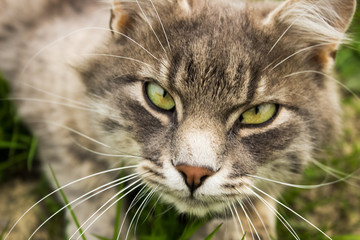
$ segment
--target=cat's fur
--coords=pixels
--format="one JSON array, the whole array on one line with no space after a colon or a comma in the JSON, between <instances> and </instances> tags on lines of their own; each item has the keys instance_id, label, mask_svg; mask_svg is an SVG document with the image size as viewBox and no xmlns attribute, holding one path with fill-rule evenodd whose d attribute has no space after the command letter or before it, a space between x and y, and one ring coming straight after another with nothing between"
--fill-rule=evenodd
<instances>
[{"instance_id":1,"label":"cat's fur","mask_svg":"<svg viewBox=\"0 0 360 240\"><path fill-rule=\"evenodd\" d=\"M193 239L204 237L222 222L226 223L216 235L216 239L242 239L242 231L232 218L222 218L235 209L228 209L233 203L237 208L246 232L252 232L237 201L249 204L246 197L250 195L263 221L256 217L251 219L262 239L269 239L266 230L274 237L274 217L270 208L257 198L253 192L263 196L270 205L275 205L274 201L254 188L259 188L276 198L282 187L248 176L254 175L286 182L290 182L297 178L306 163L312 160L320 149L334 139L340 127L340 110L335 82L326 76L331 73L336 50L345 37L344 33L350 23L355 7L355 0L289 0L284 3L257 3L240 1L168 0L139 1L140 7L136 1L113 2L111 14L95 1L89 0L67 1L51 0L22 1L18 0L0 0L0 68L11 84L14 97L25 100L17 101L19 113L39 138L39 151L47 172L49 163L62 185L72 181L115 166L139 164L135 171L140 174L142 181L162 195L162 200L174 205L179 211L199 216L219 214L196 234ZM245 127L238 120L243 112L261 103L275 103L279 105L278 113L271 123L254 127ZM163 112L154 108L143 93L143 84L147 81L156 81L175 98L176 108L174 112ZM204 181L192 194L175 166L188 165L207 168L215 173ZM65 191L71 200L117 177L114 172L71 185ZM116 192L110 190L96 198L87 200L84 207L75 211L82 223ZM90 231L104 237L112 234L114 210L104 216L91 227ZM90 151L138 156L118 158L103 156ZM73 224L67 229L70 235L77 229ZM106 30L110 18L111 31Z\"/></svg>"}]
</instances>

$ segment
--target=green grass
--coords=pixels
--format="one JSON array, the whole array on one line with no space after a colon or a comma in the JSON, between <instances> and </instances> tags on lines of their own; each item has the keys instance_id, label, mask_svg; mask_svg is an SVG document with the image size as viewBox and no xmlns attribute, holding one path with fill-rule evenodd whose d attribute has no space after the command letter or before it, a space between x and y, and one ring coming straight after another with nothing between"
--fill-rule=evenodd
<instances>
[{"instance_id":1,"label":"green grass","mask_svg":"<svg viewBox=\"0 0 360 240\"><path fill-rule=\"evenodd\" d=\"M347 182L342 182L325 187L309 190L289 188L279 200L284 203L312 222L321 229L329 233L334 240L360 240L360 181L352 178ZM360 17L358 12L350 31L353 35L354 42L349 46L344 47L338 52L336 69L341 80L352 93L347 90L343 89L344 97L342 103L345 113L345 124L344 135L338 145L334 149L329 149L330 157L324 158L322 162L326 165L346 173L352 173L360 168L360 100L351 93L360 96ZM5 100L9 93L9 88L0 75L0 186L7 184L15 178L24 181L38 181L38 186L33 193L38 196L43 196L50 192L47 182L39 171L39 162L36 156L37 139L31 135L16 114L15 108L12 103ZM190 236L201 226L202 222L194 219L190 220L183 216L178 216L175 210L171 209L166 205L157 204L154 208L155 199L149 203L150 208L145 210L138 220L140 227L136 228L140 240L186 239ZM279 210L299 235L301 239L321 240L326 238L315 229L285 209L279 207ZM317 184L323 182L326 175L324 171L311 164L306 170L301 184ZM43 219L55 212L61 207L58 201L50 197L41 207L39 216ZM46 226L48 236L64 236L58 231L65 225L62 214ZM280 239L293 239L289 232L278 222L277 229ZM0 240L4 235L4 230L0 228ZM325 181L331 181L335 178L328 177ZM115 229L114 236L119 231ZM130 214L135 214L135 210Z\"/></svg>"}]
</instances>

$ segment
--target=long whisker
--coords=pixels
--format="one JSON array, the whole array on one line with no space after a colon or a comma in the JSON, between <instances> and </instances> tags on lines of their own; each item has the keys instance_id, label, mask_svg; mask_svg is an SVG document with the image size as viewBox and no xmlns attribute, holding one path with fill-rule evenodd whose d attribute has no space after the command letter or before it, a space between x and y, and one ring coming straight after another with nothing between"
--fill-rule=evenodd
<instances>
[{"instance_id":1,"label":"long whisker","mask_svg":"<svg viewBox=\"0 0 360 240\"><path fill-rule=\"evenodd\" d=\"M262 180L279 184L296 188L303 189L313 189L330 185L343 181L347 180L347 179L351 178L352 174L340 179L330 182L314 185L302 185L292 184L275 180L262 177L253 175L246 174L246 176Z\"/></svg>"},{"instance_id":2,"label":"long whisker","mask_svg":"<svg viewBox=\"0 0 360 240\"><path fill-rule=\"evenodd\" d=\"M114 205L128 194L140 186L144 184L145 183L140 183L124 194L111 204L100 214L88 225L76 240L79 240L84 233L106 212ZM116 194L112 197L105 203L95 212L89 217L83 225L88 222L88 220L92 218L102 209L110 202L115 198L117 197L123 192L134 185L140 181L142 180L140 179L139 179L135 181L128 186L121 190ZM73 234L74 236L79 229Z\"/></svg>"},{"instance_id":3,"label":"long whisker","mask_svg":"<svg viewBox=\"0 0 360 240\"><path fill-rule=\"evenodd\" d=\"M271 239L270 235L264 222L262 218L257 209L252 201L248 195L247 197L247 201L250 205L261 222L262 225L268 237L268 239Z\"/></svg>"},{"instance_id":4,"label":"long whisker","mask_svg":"<svg viewBox=\"0 0 360 240\"><path fill-rule=\"evenodd\" d=\"M130 175L113 181L98 187L94 189L79 197L62 207L40 224L30 236L28 239L29 240L35 235L38 230L59 213L68 207L82 199L84 199L78 203L72 207L72 209L76 208L78 206L89 199L109 189L122 184L123 183L129 181L134 178L138 177L137 175L139 174L135 173ZM97 191L101 189L103 189L101 191L97 192ZM82 198L86 197L85 199Z\"/></svg>"},{"instance_id":5,"label":"long whisker","mask_svg":"<svg viewBox=\"0 0 360 240\"><path fill-rule=\"evenodd\" d=\"M139 200L140 202L141 197L140 197L143 193L143 192L146 187L146 185L144 185L139 191L133 199L126 212L123 218L123 220L118 233L117 240L121 239L120 238L120 235L128 215L130 211L138 202Z\"/></svg>"},{"instance_id":6,"label":"long whisker","mask_svg":"<svg viewBox=\"0 0 360 240\"><path fill-rule=\"evenodd\" d=\"M286 30L285 28L285 30L280 36L276 42L274 44L270 50L269 49L268 55L269 55L281 40L290 29L296 22L296 20L294 20Z\"/></svg>"},{"instance_id":7,"label":"long whisker","mask_svg":"<svg viewBox=\"0 0 360 240\"><path fill-rule=\"evenodd\" d=\"M107 148L113 149L114 150L118 150L114 148L93 138L85 134L78 131L67 126L62 125L55 122L47 121L33 121L33 123L45 123L60 127L64 129L69 131L70 132L74 133L84 138L100 145Z\"/></svg>"},{"instance_id":8,"label":"long whisker","mask_svg":"<svg viewBox=\"0 0 360 240\"><path fill-rule=\"evenodd\" d=\"M354 175L360 170L360 169L359 169L355 171L351 174L348 174L335 169L325 165L318 161L314 160L312 160L312 164L313 163L321 169L332 176L336 177L337 178L341 178L340 174L341 175L345 177L351 175L352 175L351 178L354 179L360 180L360 177ZM355 186L357 186L356 184Z\"/></svg>"},{"instance_id":9,"label":"long whisker","mask_svg":"<svg viewBox=\"0 0 360 240\"><path fill-rule=\"evenodd\" d=\"M84 56L99 56L110 57L123 59L130 60L136 62L141 63L151 68L153 67L151 65L140 60L129 57L116 55L109 54L93 53L88 53L86 54L81 54Z\"/></svg>"},{"instance_id":10,"label":"long whisker","mask_svg":"<svg viewBox=\"0 0 360 240\"><path fill-rule=\"evenodd\" d=\"M333 238L331 238L325 233L320 229L308 220L299 214L295 211L284 204L275 198L271 196L265 192L255 186L252 186L253 188L270 198L282 206L287 209L300 218L306 222L317 230L327 238L331 240Z\"/></svg>"},{"instance_id":11,"label":"long whisker","mask_svg":"<svg viewBox=\"0 0 360 240\"><path fill-rule=\"evenodd\" d=\"M78 106L68 103L61 102L55 101L50 100L33 98L17 97L9 97L5 99L0 99L0 101L21 101L38 102L43 103L54 104L58 105L72 108L80 110L83 110L91 112L99 113L97 110L89 108Z\"/></svg>"},{"instance_id":12,"label":"long whisker","mask_svg":"<svg viewBox=\"0 0 360 240\"><path fill-rule=\"evenodd\" d=\"M235 217L234 213L232 209L232 207L230 203L228 203L228 206L232 216L234 224L236 228L236 231L240 234L238 235L242 234L240 232L240 230L238 226L237 221Z\"/></svg>"},{"instance_id":13,"label":"long whisker","mask_svg":"<svg viewBox=\"0 0 360 240\"><path fill-rule=\"evenodd\" d=\"M10 234L24 216L30 211L37 205L43 201L47 198L65 188L71 185L90 178L101 175L101 174L112 173L110 172L120 171L126 169L135 168L139 166L137 165L132 165L134 166L129 166L112 169L110 169L92 174L82 178L78 179L67 184L53 191L42 198L34 204L20 216L20 217L11 228L5 237L4 240L6 240Z\"/></svg>"},{"instance_id":14,"label":"long whisker","mask_svg":"<svg viewBox=\"0 0 360 240\"><path fill-rule=\"evenodd\" d=\"M328 74L323 73L323 72L312 70L308 70L306 71L301 71L289 74L289 75L284 76L285 78L300 74L310 73L314 73L322 75L335 82L340 86L350 93L353 97L354 97L359 101L360 99L358 95L343 83L342 83L332 76Z\"/></svg>"},{"instance_id":15,"label":"long whisker","mask_svg":"<svg viewBox=\"0 0 360 240\"><path fill-rule=\"evenodd\" d=\"M158 186L154 188L148 195L145 199L143 203L143 206L142 206L140 211L137 218L134 229L134 234L136 234L137 230L138 223L141 215L145 208L148 204L152 198L155 194L155 193L158 188Z\"/></svg>"},{"instance_id":16,"label":"long whisker","mask_svg":"<svg viewBox=\"0 0 360 240\"><path fill-rule=\"evenodd\" d=\"M168 37L162 22L157 10L152 0L150 0L151 3L154 9L159 21L163 31L165 37L169 48L171 52L171 48Z\"/></svg>"},{"instance_id":17,"label":"long whisker","mask_svg":"<svg viewBox=\"0 0 360 240\"><path fill-rule=\"evenodd\" d=\"M78 231L79 233L81 228L82 229L85 224L92 218L104 207L112 200L126 190L125 188L123 189L122 189L104 204L94 213L77 229L69 239L73 238ZM130 181L137 177L141 176L139 174L138 176L134 176L129 179L126 180L129 181ZM113 187L118 186L124 183L125 181L122 182L115 185ZM124 197L122 197L118 199L114 202L116 203ZM90 224L89 227L93 224L96 220ZM75 206L82 204L80 203ZM105 209L105 211L103 213L107 211ZM131 189L130 193L132 191Z\"/></svg>"},{"instance_id":18,"label":"long whisker","mask_svg":"<svg viewBox=\"0 0 360 240\"><path fill-rule=\"evenodd\" d=\"M150 215L154 210L156 206L160 200L162 196L162 194L160 194L157 199L154 203L148 214L144 219L143 223L147 221L146 220L150 217Z\"/></svg>"},{"instance_id":19,"label":"long whisker","mask_svg":"<svg viewBox=\"0 0 360 240\"><path fill-rule=\"evenodd\" d=\"M246 234L243 226L239 215L234 204L235 203L231 203L232 206L238 220L239 224L241 228L242 234L245 235L245 240L246 240L246 235L244 234ZM230 209L232 214L234 213L232 211L231 208Z\"/></svg>"},{"instance_id":20,"label":"long whisker","mask_svg":"<svg viewBox=\"0 0 360 240\"><path fill-rule=\"evenodd\" d=\"M155 59L159 61L159 59L157 58L146 49L140 44L136 41L125 34L122 33L117 31L106 28L100 27L85 27L71 32L64 36L59 38L52 42L42 48L31 57L27 62L21 72L21 75L25 74L24 73L35 58L37 58L41 53L67 38L71 37L71 36L83 31L92 30L99 30L111 32L122 36L128 39L134 43Z\"/></svg>"},{"instance_id":21,"label":"long whisker","mask_svg":"<svg viewBox=\"0 0 360 240\"><path fill-rule=\"evenodd\" d=\"M290 55L281 61L272 68L271 67L271 71L272 71L278 67L289 59L300 53L303 53L301 52L307 51L313 48L317 48L316 47L329 45L329 43L320 43L322 44L318 44L314 45L301 49ZM270 66L268 66L264 69L266 69Z\"/></svg>"},{"instance_id":22,"label":"long whisker","mask_svg":"<svg viewBox=\"0 0 360 240\"><path fill-rule=\"evenodd\" d=\"M139 213L139 217L140 215L143 210L143 209L145 206L149 197L153 195L151 194L154 193L157 188L153 188L155 189L152 189L148 195L138 208L133 217L129 225L129 227L125 237L125 240L127 240L131 229L132 224L136 218L136 217Z\"/></svg>"},{"instance_id":23,"label":"long whisker","mask_svg":"<svg viewBox=\"0 0 360 240\"><path fill-rule=\"evenodd\" d=\"M271 212L276 216L283 225L291 234L296 240L301 240L295 231L285 218L269 203L262 197L251 189L252 188L247 187L248 190L252 192L252 194L253 194L268 207Z\"/></svg>"},{"instance_id":24,"label":"long whisker","mask_svg":"<svg viewBox=\"0 0 360 240\"><path fill-rule=\"evenodd\" d=\"M127 229L125 240L127 239L130 229L131 231L132 225L132 224L137 215L137 214L139 211L143 203L142 203L140 207L139 206L132 218L128 227L128 231ZM146 190L141 193L141 195L139 195L137 200L136 201L132 207L131 205L131 208L135 206L134 205L138 203L144 196L145 195L149 192L151 191L148 187ZM129 209L128 212L130 209L129 207Z\"/></svg>"},{"instance_id":25,"label":"long whisker","mask_svg":"<svg viewBox=\"0 0 360 240\"><path fill-rule=\"evenodd\" d=\"M249 226L250 230L252 228L254 230L258 240L259 239L260 239L259 235L256 229L249 216L250 215L248 215L246 210L241 202L241 201L238 200L238 202L244 213L247 219ZM254 240L253 232L252 230L251 233L253 237Z\"/></svg>"},{"instance_id":26,"label":"long whisker","mask_svg":"<svg viewBox=\"0 0 360 240\"><path fill-rule=\"evenodd\" d=\"M161 42L152 26L150 21L146 15L138 0L136 0L137 4L138 4L139 8L143 15L146 21L154 34L161 47L164 51L166 53L167 53L166 50Z\"/></svg>"},{"instance_id":27,"label":"long whisker","mask_svg":"<svg viewBox=\"0 0 360 240\"><path fill-rule=\"evenodd\" d=\"M46 94L50 96L51 96L68 101L69 102L73 102L71 103L77 104L81 106L88 107L88 105L84 103L68 98L53 93L42 89L38 87L36 87L27 82L22 81L21 83L35 90Z\"/></svg>"},{"instance_id":28,"label":"long whisker","mask_svg":"<svg viewBox=\"0 0 360 240\"><path fill-rule=\"evenodd\" d=\"M101 156L109 157L124 158L131 158L144 159L143 157L134 155L126 154L127 153L121 154L112 154L104 153L96 151L95 151L84 146L79 143L80 142L75 141L75 144L81 148L87 151L95 154Z\"/></svg>"}]
</instances>

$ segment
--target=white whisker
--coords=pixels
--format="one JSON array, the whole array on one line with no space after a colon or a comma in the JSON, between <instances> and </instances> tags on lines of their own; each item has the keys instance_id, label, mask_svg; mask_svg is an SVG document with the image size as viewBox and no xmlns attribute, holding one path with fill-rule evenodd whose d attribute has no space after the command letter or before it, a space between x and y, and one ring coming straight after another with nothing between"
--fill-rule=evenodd
<instances>
[{"instance_id":1,"label":"white whisker","mask_svg":"<svg viewBox=\"0 0 360 240\"><path fill-rule=\"evenodd\" d=\"M10 101L8 100L15 101L21 101L38 102L43 103L54 104L71 108L81 110L86 110L84 111L99 113L97 110L74 105L69 103L60 102L51 100L41 99L34 98L16 97L11 97L4 99L0 99L0 101Z\"/></svg>"},{"instance_id":2,"label":"white whisker","mask_svg":"<svg viewBox=\"0 0 360 240\"><path fill-rule=\"evenodd\" d=\"M359 101L360 99L358 95L348 87L332 76L328 74L318 71L312 70L308 70L306 71L301 71L289 74L283 77L285 77L285 78L300 74L313 73L314 73L322 75L335 82L340 86L350 93L350 94L354 97Z\"/></svg>"},{"instance_id":3,"label":"white whisker","mask_svg":"<svg viewBox=\"0 0 360 240\"><path fill-rule=\"evenodd\" d=\"M168 37L162 22L157 10L152 0L149 1L151 2L153 9L154 7L155 12L157 16L163 31L165 37L170 51L171 49L171 48Z\"/></svg>"},{"instance_id":4,"label":"white whisker","mask_svg":"<svg viewBox=\"0 0 360 240\"><path fill-rule=\"evenodd\" d=\"M235 219L235 215L232 209L232 207L230 203L228 203L228 206L232 216L234 224L236 228L236 230L239 234L240 236L241 234L240 229L239 229L236 218Z\"/></svg>"},{"instance_id":5,"label":"white whisker","mask_svg":"<svg viewBox=\"0 0 360 240\"><path fill-rule=\"evenodd\" d=\"M287 57L281 61L272 68L271 67L271 71L272 71L278 67L289 59L300 53L305 52L303 51L307 51L313 48L317 48L316 47L329 45L329 43L321 43L319 44L313 45L299 50L292 54ZM270 66L268 66L264 69L266 69Z\"/></svg>"},{"instance_id":6,"label":"white whisker","mask_svg":"<svg viewBox=\"0 0 360 240\"><path fill-rule=\"evenodd\" d=\"M125 240L127 240L129 234L132 227L132 224L136 217L141 207L144 202L138 207L138 208L132 218L128 227L127 234L126 232ZM151 191L150 189L146 189L141 195L139 195L137 200L134 204L134 205L146 194ZM130 208L129 209L130 211Z\"/></svg>"},{"instance_id":7,"label":"white whisker","mask_svg":"<svg viewBox=\"0 0 360 240\"><path fill-rule=\"evenodd\" d=\"M36 87L27 82L22 81L21 83L35 90L46 94L50 96L51 96L68 101L69 102L73 102L71 103L77 104L84 107L88 107L88 105L84 103L62 96L58 95L48 91L42 89L38 87Z\"/></svg>"},{"instance_id":8,"label":"white whisker","mask_svg":"<svg viewBox=\"0 0 360 240\"><path fill-rule=\"evenodd\" d=\"M241 202L241 201L238 200L238 202L243 211L245 215L249 225L249 229L253 228L252 229L254 230L258 240L259 239L260 239L259 235L256 229L249 216L250 215L248 215L246 210ZM254 240L254 238L253 231L251 231L251 233Z\"/></svg>"},{"instance_id":9,"label":"white whisker","mask_svg":"<svg viewBox=\"0 0 360 240\"><path fill-rule=\"evenodd\" d=\"M306 222L317 230L327 238L331 240L333 238L331 238L324 232L308 220L299 214L295 211L284 204L278 200L271 196L265 192L256 187L257 186L252 186L253 188L270 198L282 206L287 209L300 218Z\"/></svg>"},{"instance_id":10,"label":"white whisker","mask_svg":"<svg viewBox=\"0 0 360 240\"><path fill-rule=\"evenodd\" d=\"M161 42L152 26L150 21L146 15L140 4L138 0L136 0L137 3L141 12L142 12L143 16L151 29L155 36L161 47L164 51L166 53L167 53L166 50Z\"/></svg>"},{"instance_id":11,"label":"white whisker","mask_svg":"<svg viewBox=\"0 0 360 240\"><path fill-rule=\"evenodd\" d=\"M20 217L10 229L6 236L5 236L4 240L6 240L10 234L24 216L30 211L37 205L43 201L50 196L71 185L90 178L101 175L101 174L112 173L110 172L120 171L126 169L135 168L139 166L137 165L133 165L135 166L128 166L119 168L111 169L110 169L92 174L82 178L78 179L67 184L53 191L42 198L34 204L21 215Z\"/></svg>"},{"instance_id":12,"label":"white whisker","mask_svg":"<svg viewBox=\"0 0 360 240\"><path fill-rule=\"evenodd\" d=\"M244 234L246 234L243 226L239 215L234 204L235 203L231 203L232 206L238 220L239 224L241 228L242 234L245 235L245 239L243 240L246 240L246 235ZM230 207L230 209L232 213L233 214L232 210L231 209Z\"/></svg>"},{"instance_id":13,"label":"white whisker","mask_svg":"<svg viewBox=\"0 0 360 240\"><path fill-rule=\"evenodd\" d=\"M160 194L150 210L148 214L144 219L143 224L150 216L150 215L154 210L156 206L160 200L162 196L162 194Z\"/></svg>"},{"instance_id":14,"label":"white whisker","mask_svg":"<svg viewBox=\"0 0 360 240\"><path fill-rule=\"evenodd\" d=\"M75 141L75 144L81 148L87 151L95 154L101 156L109 157L124 158L131 158L144 159L144 158L140 156L125 154L127 153L121 154L111 154L99 152L92 150L80 144L79 142Z\"/></svg>"},{"instance_id":15,"label":"white whisker","mask_svg":"<svg viewBox=\"0 0 360 240\"><path fill-rule=\"evenodd\" d=\"M271 239L270 235L264 222L262 218L257 209L252 201L248 195L247 197L247 201L250 205L261 222L262 225L267 235L268 239Z\"/></svg>"},{"instance_id":16,"label":"white whisker","mask_svg":"<svg viewBox=\"0 0 360 240\"><path fill-rule=\"evenodd\" d=\"M153 68L152 67L151 65L140 60L129 57L115 55L109 54L93 53L89 53L85 54L81 54L84 56L100 56L109 57L118 58L122 59L129 60L136 62L141 63L149 67L149 68Z\"/></svg>"},{"instance_id":17,"label":"white whisker","mask_svg":"<svg viewBox=\"0 0 360 240\"><path fill-rule=\"evenodd\" d=\"M148 195L141 204L138 208L133 217L129 225L129 227L125 237L125 240L127 240L131 229L132 224L136 218L136 217L139 213L139 217L141 213L143 210L143 206L144 208L147 202L147 198L148 200L149 196L152 196L152 193L158 188L153 188L155 189L152 189Z\"/></svg>"},{"instance_id":18,"label":"white whisker","mask_svg":"<svg viewBox=\"0 0 360 240\"><path fill-rule=\"evenodd\" d=\"M55 122L47 121L33 121L33 123L44 123L49 124L60 127L64 129L69 131L70 132L74 133L84 138L100 145L107 148L113 149L114 150L118 150L114 148L93 138L85 134L78 131L67 126L62 125Z\"/></svg>"},{"instance_id":19,"label":"white whisker","mask_svg":"<svg viewBox=\"0 0 360 240\"><path fill-rule=\"evenodd\" d=\"M71 207L74 209L81 204L91 198L105 191L128 181L137 177L138 174L135 173L130 175L113 181L98 187L94 189L79 197L65 205L58 210L44 221L35 229L28 239L29 240L35 235L38 230L59 213L68 207L77 202L83 198L88 195L90 195L78 203ZM95 192L99 190L102 189L101 191L97 192Z\"/></svg>"},{"instance_id":20,"label":"white whisker","mask_svg":"<svg viewBox=\"0 0 360 240\"><path fill-rule=\"evenodd\" d=\"M100 217L104 214L114 205L128 194L140 186L144 184L145 183L140 183L124 194L111 204L101 213L84 229L82 234L80 234L76 240L79 240L81 237ZM140 181L142 180L140 179L135 181L128 186L121 190L107 201L95 212L86 220L83 224L69 239L69 240L76 234L78 230L92 218L102 209L115 198L117 197L123 192L134 185Z\"/></svg>"},{"instance_id":21,"label":"white whisker","mask_svg":"<svg viewBox=\"0 0 360 240\"><path fill-rule=\"evenodd\" d=\"M310 161L313 163L321 169L332 176L333 176L337 178L342 178L342 177L338 175L343 175L341 176L346 177L350 175L351 175L350 179L351 178L355 179L360 180L360 177L356 176L355 174L360 171L360 169L357 170L350 174L345 173L335 169L327 166L318 161L314 160Z\"/></svg>"},{"instance_id":22,"label":"white whisker","mask_svg":"<svg viewBox=\"0 0 360 240\"><path fill-rule=\"evenodd\" d=\"M278 39L274 44L270 50L269 49L268 55L269 55L281 40L290 29L295 23L296 21L295 19L289 26L281 35Z\"/></svg>"},{"instance_id":23,"label":"white whisker","mask_svg":"<svg viewBox=\"0 0 360 240\"><path fill-rule=\"evenodd\" d=\"M248 190L252 192L252 194L253 194L268 207L271 212L276 216L283 225L291 234L296 240L301 240L295 231L285 218L269 203L262 197L251 189L252 188L247 187Z\"/></svg>"},{"instance_id":24,"label":"white whisker","mask_svg":"<svg viewBox=\"0 0 360 240\"><path fill-rule=\"evenodd\" d=\"M343 178L330 182L314 185L302 185L292 184L275 180L270 179L258 176L246 174L247 176L258 179L263 180L270 182L279 184L296 188L303 189L313 189L322 187L334 184L340 182L345 181L350 178L351 178L352 175L349 175Z\"/></svg>"},{"instance_id":25,"label":"white whisker","mask_svg":"<svg viewBox=\"0 0 360 240\"><path fill-rule=\"evenodd\" d=\"M157 58L146 49L140 44L136 41L125 34L122 33L108 28L98 27L83 27L85 28L78 29L71 32L62 37L61 37L50 43L42 48L31 57L27 62L19 75L23 75L24 73L35 58L37 58L41 53L55 45L59 42L60 42L80 32L90 30L99 30L111 32L122 36L128 39L134 43L155 59L159 61L159 59Z\"/></svg>"},{"instance_id":26,"label":"white whisker","mask_svg":"<svg viewBox=\"0 0 360 240\"><path fill-rule=\"evenodd\" d=\"M140 202L141 197L145 191L144 190L146 187L146 185L144 185L135 196L131 202L131 203L128 208L128 209L125 214L123 218L123 220L118 233L117 240L121 239L120 238L121 232L125 223L125 219L126 220L129 213L132 208L136 205L139 200Z\"/></svg>"},{"instance_id":27,"label":"white whisker","mask_svg":"<svg viewBox=\"0 0 360 240\"><path fill-rule=\"evenodd\" d=\"M151 199L155 194L155 192L158 188L158 186L153 189L152 190L145 199L142 204L143 205L142 208L140 204L140 207L141 209L138 215L135 225L134 230L134 234L136 235L138 223L139 220L141 215L145 208L147 206Z\"/></svg>"}]
</instances>

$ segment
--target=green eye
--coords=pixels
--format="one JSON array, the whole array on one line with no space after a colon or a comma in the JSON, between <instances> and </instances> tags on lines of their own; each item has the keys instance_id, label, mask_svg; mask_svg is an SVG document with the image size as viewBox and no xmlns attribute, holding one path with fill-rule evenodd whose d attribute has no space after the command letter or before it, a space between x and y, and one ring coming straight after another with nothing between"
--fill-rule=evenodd
<instances>
[{"instance_id":1,"label":"green eye","mask_svg":"<svg viewBox=\"0 0 360 240\"><path fill-rule=\"evenodd\" d=\"M154 105L163 110L169 111L173 109L175 107L175 103L173 99L169 93L164 89L156 83L148 82L145 87L146 89L146 93L149 99Z\"/></svg>"},{"instance_id":2,"label":"green eye","mask_svg":"<svg viewBox=\"0 0 360 240\"><path fill-rule=\"evenodd\" d=\"M242 124L249 124L247 125L253 124L255 125L264 123L268 121L273 117L274 117L277 111L277 106L274 104L266 103L257 106L248 110L242 114L240 119Z\"/></svg>"}]
</instances>

